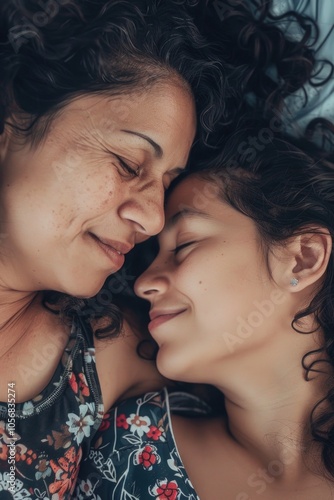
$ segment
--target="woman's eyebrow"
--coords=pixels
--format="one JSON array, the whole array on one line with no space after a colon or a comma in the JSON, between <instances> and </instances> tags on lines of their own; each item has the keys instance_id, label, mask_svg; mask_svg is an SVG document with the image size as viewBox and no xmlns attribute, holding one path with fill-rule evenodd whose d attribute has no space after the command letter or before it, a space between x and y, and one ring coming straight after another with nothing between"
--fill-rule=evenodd
<instances>
[{"instance_id":1,"label":"woman's eyebrow","mask_svg":"<svg viewBox=\"0 0 334 500\"><path fill-rule=\"evenodd\" d=\"M162 158L163 156L163 151L160 145L158 144L149 137L147 135L134 131L121 129L123 130L120 131L137 136L147 141L153 148L155 152L155 156L158 158Z\"/></svg>"},{"instance_id":2,"label":"woman's eyebrow","mask_svg":"<svg viewBox=\"0 0 334 500\"><path fill-rule=\"evenodd\" d=\"M192 208L189 207L185 207L180 210L175 214L167 221L163 231L167 230L168 231L172 229L181 218L197 218L212 219L212 218L208 213Z\"/></svg>"}]
</instances>

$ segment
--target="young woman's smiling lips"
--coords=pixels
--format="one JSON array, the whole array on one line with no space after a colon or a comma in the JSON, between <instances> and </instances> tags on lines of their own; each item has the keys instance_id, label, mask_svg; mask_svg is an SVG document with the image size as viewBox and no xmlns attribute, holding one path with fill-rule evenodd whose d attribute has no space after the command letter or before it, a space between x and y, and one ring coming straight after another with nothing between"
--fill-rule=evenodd
<instances>
[{"instance_id":1,"label":"young woman's smiling lips","mask_svg":"<svg viewBox=\"0 0 334 500\"><path fill-rule=\"evenodd\" d=\"M164 310L152 309L149 314L151 320L149 324L148 323L148 328L150 332L162 324L174 318L184 312L185 312L186 309L178 310Z\"/></svg>"}]
</instances>

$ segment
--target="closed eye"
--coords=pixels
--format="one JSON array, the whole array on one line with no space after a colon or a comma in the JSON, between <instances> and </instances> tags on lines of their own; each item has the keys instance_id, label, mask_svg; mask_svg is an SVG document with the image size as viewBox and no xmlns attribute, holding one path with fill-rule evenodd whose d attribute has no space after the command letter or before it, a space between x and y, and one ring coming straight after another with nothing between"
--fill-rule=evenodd
<instances>
[{"instance_id":1,"label":"closed eye","mask_svg":"<svg viewBox=\"0 0 334 500\"><path fill-rule=\"evenodd\" d=\"M177 255L180 251L194 243L195 243L195 241L192 241L179 245L172 250L172 252L175 254L173 255Z\"/></svg>"},{"instance_id":2,"label":"closed eye","mask_svg":"<svg viewBox=\"0 0 334 500\"><path fill-rule=\"evenodd\" d=\"M138 177L139 175L139 168L135 169L131 167L120 157L116 155L115 155L121 166L124 171L135 177Z\"/></svg>"}]
</instances>

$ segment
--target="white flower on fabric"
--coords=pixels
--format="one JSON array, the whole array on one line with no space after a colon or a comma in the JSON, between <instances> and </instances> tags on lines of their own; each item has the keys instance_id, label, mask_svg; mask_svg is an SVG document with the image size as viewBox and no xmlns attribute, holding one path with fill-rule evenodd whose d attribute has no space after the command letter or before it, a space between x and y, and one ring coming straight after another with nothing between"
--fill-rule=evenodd
<instances>
[{"instance_id":1,"label":"white flower on fabric","mask_svg":"<svg viewBox=\"0 0 334 500\"><path fill-rule=\"evenodd\" d=\"M79 500L83 500L89 497L90 498L96 500L102 500L100 496L94 493L95 486L93 486L92 482L88 479L84 480L82 480L77 483L76 496L74 497Z\"/></svg>"},{"instance_id":2,"label":"white flower on fabric","mask_svg":"<svg viewBox=\"0 0 334 500\"><path fill-rule=\"evenodd\" d=\"M52 471L50 465L49 467L50 461L45 458L40 458L39 461L38 465L35 466L35 469L37 469L37 471L35 475L36 480L40 480L41 478L45 479L47 477L51 476Z\"/></svg>"},{"instance_id":3,"label":"white flower on fabric","mask_svg":"<svg viewBox=\"0 0 334 500\"><path fill-rule=\"evenodd\" d=\"M95 364L95 348L87 348L84 352L84 357L85 361L89 363L94 362Z\"/></svg>"},{"instance_id":4,"label":"white flower on fabric","mask_svg":"<svg viewBox=\"0 0 334 500\"><path fill-rule=\"evenodd\" d=\"M90 414L94 415L96 408L96 406L94 402L86 402L85 405L86 405L88 410Z\"/></svg>"},{"instance_id":5,"label":"white flower on fabric","mask_svg":"<svg viewBox=\"0 0 334 500\"><path fill-rule=\"evenodd\" d=\"M26 402L23 405L22 413L26 416L32 415L34 412L34 406L32 402L30 401Z\"/></svg>"},{"instance_id":6,"label":"white flower on fabric","mask_svg":"<svg viewBox=\"0 0 334 500\"><path fill-rule=\"evenodd\" d=\"M138 434L139 437L142 437L144 433L145 433L149 432L150 428L151 422L150 418L146 416L141 416L137 414L131 414L126 420L127 422L130 426L130 432Z\"/></svg>"},{"instance_id":7,"label":"white flower on fabric","mask_svg":"<svg viewBox=\"0 0 334 500\"><path fill-rule=\"evenodd\" d=\"M30 494L28 490L24 486L22 481L16 478L14 487L15 491L13 493L13 484L10 479L10 474L6 472L2 473L4 474L0 473L0 492L8 492L9 496L6 493L6 498L11 498L14 500L22 500L26 498L30 499L34 498Z\"/></svg>"},{"instance_id":8,"label":"white flower on fabric","mask_svg":"<svg viewBox=\"0 0 334 500\"><path fill-rule=\"evenodd\" d=\"M69 420L65 423L69 426L69 432L73 433L78 445L83 441L84 437L89 437L90 435L91 428L94 424L94 419L89 413L87 416L88 406L86 405L80 405L79 408L80 415L79 416L73 413L69 413L68 416Z\"/></svg>"}]
</instances>

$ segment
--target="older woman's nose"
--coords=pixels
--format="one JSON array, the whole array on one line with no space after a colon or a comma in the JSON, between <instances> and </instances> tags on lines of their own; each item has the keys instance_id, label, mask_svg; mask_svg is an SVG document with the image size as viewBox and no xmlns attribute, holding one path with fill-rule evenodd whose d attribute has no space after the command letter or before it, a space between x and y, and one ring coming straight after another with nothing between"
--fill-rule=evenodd
<instances>
[{"instance_id":1,"label":"older woman's nose","mask_svg":"<svg viewBox=\"0 0 334 500\"><path fill-rule=\"evenodd\" d=\"M165 221L164 208L164 189L162 183L160 186L156 184L154 185L149 185L133 194L128 202L124 203L120 209L120 215L122 218L132 222L135 227L136 232L144 236L144 238L139 237L137 242L142 241L147 237L155 235L159 233L163 229Z\"/></svg>"}]
</instances>

